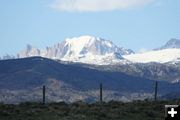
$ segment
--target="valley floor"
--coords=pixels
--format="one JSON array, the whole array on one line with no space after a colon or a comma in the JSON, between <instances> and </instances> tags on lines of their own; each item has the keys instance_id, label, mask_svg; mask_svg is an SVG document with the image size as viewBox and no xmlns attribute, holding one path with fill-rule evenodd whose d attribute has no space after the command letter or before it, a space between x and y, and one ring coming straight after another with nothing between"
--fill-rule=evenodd
<instances>
[{"instance_id":1,"label":"valley floor","mask_svg":"<svg viewBox=\"0 0 180 120\"><path fill-rule=\"evenodd\" d=\"M160 101L156 102L140 101L136 101L128 103L117 102L113 101L106 103L99 103L89 104L81 102L78 102L70 104L62 103L64 102L58 103L51 103L44 105L43 105L39 103L22 103L18 105L10 105L0 104L0 120L164 120L164 116L165 114L164 109L164 105L169 104L180 104L180 100L175 100L177 101Z\"/></svg>"}]
</instances>

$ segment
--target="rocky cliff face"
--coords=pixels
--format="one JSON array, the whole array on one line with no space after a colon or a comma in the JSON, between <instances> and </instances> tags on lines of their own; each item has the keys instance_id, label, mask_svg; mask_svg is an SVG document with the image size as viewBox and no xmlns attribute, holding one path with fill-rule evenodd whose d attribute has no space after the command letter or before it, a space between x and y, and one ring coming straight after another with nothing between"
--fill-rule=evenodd
<instances>
[{"instance_id":1,"label":"rocky cliff face","mask_svg":"<svg viewBox=\"0 0 180 120\"><path fill-rule=\"evenodd\" d=\"M96 61L102 61L107 57L109 60L111 57L111 60L117 59L123 59L122 55L127 55L135 53L132 50L119 47L112 43L111 41L103 39L97 37L89 36L80 36L82 37L68 39L51 47L46 47L46 49L42 50L40 50L29 45L27 45L27 48L19 53L18 56L18 58L22 58L34 56L39 56L54 59L58 59L68 61L88 62L92 63Z\"/></svg>"}]
</instances>

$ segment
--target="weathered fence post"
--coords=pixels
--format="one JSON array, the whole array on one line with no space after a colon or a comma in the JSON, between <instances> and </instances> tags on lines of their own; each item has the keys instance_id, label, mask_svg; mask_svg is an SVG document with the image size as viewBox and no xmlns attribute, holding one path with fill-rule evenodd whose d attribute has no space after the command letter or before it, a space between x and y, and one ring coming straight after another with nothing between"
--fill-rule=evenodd
<instances>
[{"instance_id":1,"label":"weathered fence post","mask_svg":"<svg viewBox=\"0 0 180 120\"><path fill-rule=\"evenodd\" d=\"M102 102L103 101L102 96L103 92L102 94L102 83L100 83L100 102Z\"/></svg>"},{"instance_id":2,"label":"weathered fence post","mask_svg":"<svg viewBox=\"0 0 180 120\"><path fill-rule=\"evenodd\" d=\"M43 86L43 104L45 104L45 94L46 90L45 86Z\"/></svg>"},{"instance_id":3,"label":"weathered fence post","mask_svg":"<svg viewBox=\"0 0 180 120\"><path fill-rule=\"evenodd\" d=\"M158 81L156 81L155 84L155 91L154 96L154 100L157 101L157 95L158 85Z\"/></svg>"}]
</instances>

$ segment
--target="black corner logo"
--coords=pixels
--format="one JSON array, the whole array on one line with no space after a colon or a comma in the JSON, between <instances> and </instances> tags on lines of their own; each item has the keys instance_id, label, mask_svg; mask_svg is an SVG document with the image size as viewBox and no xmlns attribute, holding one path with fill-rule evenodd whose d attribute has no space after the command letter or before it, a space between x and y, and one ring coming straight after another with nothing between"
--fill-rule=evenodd
<instances>
[{"instance_id":1,"label":"black corner logo","mask_svg":"<svg viewBox=\"0 0 180 120\"><path fill-rule=\"evenodd\" d=\"M165 105L165 120L180 120L180 106L178 105Z\"/></svg>"}]
</instances>

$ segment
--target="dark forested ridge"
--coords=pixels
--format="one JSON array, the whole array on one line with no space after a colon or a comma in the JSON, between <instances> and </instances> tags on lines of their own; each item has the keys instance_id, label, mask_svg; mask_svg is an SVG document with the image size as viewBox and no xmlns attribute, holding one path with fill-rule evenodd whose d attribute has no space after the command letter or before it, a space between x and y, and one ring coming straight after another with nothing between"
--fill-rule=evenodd
<instances>
[{"instance_id":1,"label":"dark forested ridge","mask_svg":"<svg viewBox=\"0 0 180 120\"><path fill-rule=\"evenodd\" d=\"M1 93L0 101L5 102L10 101L10 103L14 101L23 102L21 101L32 100L34 96L38 99L42 98L41 97L41 89L43 85L47 86L49 90L48 97L55 101L59 99L67 101L73 101L77 95L81 100L86 99L90 96L91 99L98 98L97 93L93 91L98 91L100 82L101 84L102 82L104 90L106 90L108 94L106 98L110 97L113 99L121 99L117 97L128 97L125 99L131 99L132 96L137 98L142 96L137 95L143 93L144 96L151 94L153 95L154 89L154 85L155 81L145 78L126 74L122 72L115 71L101 70L83 65L79 64L72 64L64 63L40 57L34 57L30 58L19 59L7 60L0 60L0 95ZM171 93L176 93L180 91L180 83L172 84L168 82L159 81L158 92L159 95L165 95ZM135 93L135 96L130 94ZM25 97L20 98L24 95ZM74 95L73 99L71 97ZM63 95L67 95L66 97ZM28 99L28 95L30 99Z\"/></svg>"}]
</instances>

